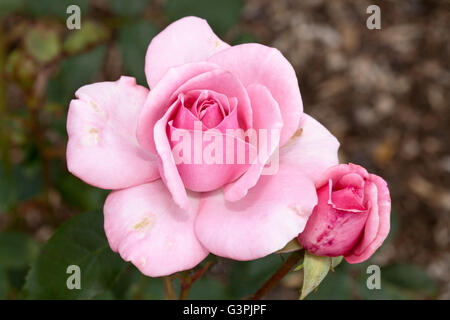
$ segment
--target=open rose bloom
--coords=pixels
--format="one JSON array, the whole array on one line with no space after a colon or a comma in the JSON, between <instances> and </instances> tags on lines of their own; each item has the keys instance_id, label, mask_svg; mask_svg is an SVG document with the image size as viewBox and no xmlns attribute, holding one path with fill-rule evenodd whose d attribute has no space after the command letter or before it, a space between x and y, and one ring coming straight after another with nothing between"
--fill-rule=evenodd
<instances>
[{"instance_id":1,"label":"open rose bloom","mask_svg":"<svg viewBox=\"0 0 450 320\"><path fill-rule=\"evenodd\" d=\"M67 162L70 172L91 185L112 190L104 206L104 226L110 246L124 259L133 263L142 273L153 277L167 275L194 267L210 253L237 260L249 260L263 257L280 249L302 232L317 202L316 184L326 169L337 164L338 141L325 127L304 113L297 78L293 68L277 49L254 43L230 46L219 39L203 19L186 17L171 24L151 41L146 55L145 72L150 89L137 85L134 78L122 77L117 82L104 82L83 86L75 94L77 99L71 101L67 123L69 138L67 149ZM264 146L244 133L250 131L267 138L268 143ZM269 162L276 163L276 170L263 173ZM202 155L210 155L213 159L203 159ZM239 161L238 155L242 155L247 161Z\"/></svg>"}]
</instances>

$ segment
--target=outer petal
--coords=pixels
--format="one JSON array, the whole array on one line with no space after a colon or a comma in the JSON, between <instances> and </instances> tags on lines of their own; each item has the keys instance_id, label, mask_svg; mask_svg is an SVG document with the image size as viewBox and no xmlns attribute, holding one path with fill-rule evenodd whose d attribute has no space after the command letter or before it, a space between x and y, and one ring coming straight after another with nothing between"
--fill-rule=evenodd
<instances>
[{"instance_id":1,"label":"outer petal","mask_svg":"<svg viewBox=\"0 0 450 320\"><path fill-rule=\"evenodd\" d=\"M264 167L269 158L278 147L279 143L279 135L283 125L282 117L277 103L273 98L267 88L258 84L248 86L248 93L252 104L254 121L254 129L256 129L258 136L258 140L263 139L263 134L260 130L266 130L266 140L268 145L263 146L260 141L258 141L259 149L257 162L253 163L247 172L236 181L226 186L224 191L226 200L231 201L236 201L241 199L247 194L248 190L256 185L260 177Z\"/></svg>"},{"instance_id":2,"label":"outer petal","mask_svg":"<svg viewBox=\"0 0 450 320\"><path fill-rule=\"evenodd\" d=\"M238 260L248 260L260 258L276 251L283 247L303 230L307 220L317 202L316 190L313 183L303 175L301 171L294 167L286 165L279 168L279 172L275 175L262 176L257 185L249 191L246 197L236 202L227 202L224 198L222 192L218 191L203 195L198 216L195 225L195 231L202 244L210 251L217 255Z\"/></svg>"},{"instance_id":3,"label":"outer petal","mask_svg":"<svg viewBox=\"0 0 450 320\"><path fill-rule=\"evenodd\" d=\"M284 124L280 139L280 145L283 145L294 133L297 129L303 109L302 101L295 72L292 66L281 53L277 49L254 43L234 46L217 53L209 58L208 61L215 63L230 71L239 78L246 87L252 84L260 84L267 87L279 105Z\"/></svg>"},{"instance_id":4,"label":"outer petal","mask_svg":"<svg viewBox=\"0 0 450 320\"><path fill-rule=\"evenodd\" d=\"M303 232L299 234L298 239L304 248L315 255L328 256L338 256L348 253L357 243L363 231L368 216L368 212L356 212L338 210L329 204L330 197L331 182L317 190L318 196L318 204L314 209L313 213L309 219Z\"/></svg>"},{"instance_id":5,"label":"outer petal","mask_svg":"<svg viewBox=\"0 0 450 320\"><path fill-rule=\"evenodd\" d=\"M359 263L368 259L381 245L388 235L390 228L390 221L391 201L388 187L386 182L380 177L373 174L369 174L369 180L371 185L369 189L368 196L372 206L369 210L369 216L365 227L364 234L359 244L352 251L349 255L345 256L346 261L350 263Z\"/></svg>"},{"instance_id":6,"label":"outer petal","mask_svg":"<svg viewBox=\"0 0 450 320\"><path fill-rule=\"evenodd\" d=\"M124 260L132 262L143 274L153 277L163 276L194 267L206 257L208 253L195 236L194 227L195 210L193 214L189 214L174 204L168 191L162 182L159 180L154 182L123 190L112 192L108 197L104 205L105 230L111 249L119 253ZM197 208L199 202L196 195L191 195L191 206Z\"/></svg>"},{"instance_id":7,"label":"outer petal","mask_svg":"<svg viewBox=\"0 0 450 320\"><path fill-rule=\"evenodd\" d=\"M300 122L299 129L287 144L280 149L280 164L286 163L294 165L299 168L317 184L324 171L330 167L338 164L338 156L337 152L339 147L339 142L326 128L313 118L304 113ZM328 182L327 178L323 175L325 180L321 182L320 186Z\"/></svg>"},{"instance_id":8,"label":"outer petal","mask_svg":"<svg viewBox=\"0 0 450 320\"><path fill-rule=\"evenodd\" d=\"M72 100L69 109L67 123L67 129L69 137L67 148L67 163L69 171L87 183L105 189L120 189L148 182L158 178L159 174L157 169L156 156L143 150L139 145L135 136L138 116L142 108L148 92L147 88L137 85L134 78L122 77L118 81L97 83L81 87L75 94L78 99Z\"/></svg>"},{"instance_id":9,"label":"outer petal","mask_svg":"<svg viewBox=\"0 0 450 320\"><path fill-rule=\"evenodd\" d=\"M146 77L150 88L153 88L169 69L169 68L192 62L204 61L213 54L230 46L218 38L205 20L197 17L186 17L172 23L156 36L152 40L147 50L145 68Z\"/></svg>"},{"instance_id":10,"label":"outer petal","mask_svg":"<svg viewBox=\"0 0 450 320\"><path fill-rule=\"evenodd\" d=\"M171 68L159 82L157 86L151 90L148 96L143 109L139 117L137 132L137 138L141 146L149 152L156 153L153 128L158 120L166 113L171 103L170 99L174 92L184 83L191 78L206 72L218 69L217 65L210 63L200 62L198 63L191 63L175 68Z\"/></svg>"}]
</instances>

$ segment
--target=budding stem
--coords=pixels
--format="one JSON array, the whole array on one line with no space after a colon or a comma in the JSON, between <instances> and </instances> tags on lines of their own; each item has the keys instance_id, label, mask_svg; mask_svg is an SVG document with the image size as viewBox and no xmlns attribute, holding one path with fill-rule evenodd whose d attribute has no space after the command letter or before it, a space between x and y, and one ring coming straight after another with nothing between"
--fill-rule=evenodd
<instances>
[{"instance_id":1,"label":"budding stem","mask_svg":"<svg viewBox=\"0 0 450 320\"><path fill-rule=\"evenodd\" d=\"M286 260L280 267L272 276L269 280L264 283L262 287L256 291L250 299L253 300L259 300L267 294L280 280L286 276L289 272L301 259L303 250L299 250L301 251L296 251L292 252Z\"/></svg>"}]
</instances>

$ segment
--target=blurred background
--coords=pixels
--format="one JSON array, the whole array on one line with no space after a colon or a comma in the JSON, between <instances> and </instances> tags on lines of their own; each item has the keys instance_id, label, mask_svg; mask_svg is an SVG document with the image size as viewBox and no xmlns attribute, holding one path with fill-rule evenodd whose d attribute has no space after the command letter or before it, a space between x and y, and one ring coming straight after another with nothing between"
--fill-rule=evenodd
<instances>
[{"instance_id":1,"label":"blurred background","mask_svg":"<svg viewBox=\"0 0 450 320\"><path fill-rule=\"evenodd\" d=\"M37 298L158 299L163 295L163 280L143 277L132 265L123 263L107 247L102 228L101 211L107 192L88 186L67 172L65 161L66 132L65 125L69 102L77 88L88 83L117 79L123 74L136 77L139 84L145 85L144 56L151 38L172 21L187 15L196 15L207 19L217 34L231 44L258 42L278 48L296 68L305 111L323 123L341 142L340 161L360 164L389 181L392 199L392 230L387 241L368 262L357 265L341 264L308 299L450 299L450 151L449 68L450 46L450 2L433 0L377 1L271 0L127 0L0 0L0 299ZM272 255L259 261L238 262L212 257L207 259L215 264L192 288L190 298L215 299L241 298L251 294L281 265L283 257ZM83 225L95 227L98 237L85 246L105 246L102 257L88 258L92 285L86 282L82 295L51 285L57 275L65 282L66 273L57 268L78 259L87 252L70 250L74 244L64 244L68 233L83 243ZM274 299L296 299L302 279L302 272L292 272L266 297ZM368 290L366 269L371 263L381 266L382 290ZM366 29L366 7L376 3L381 9L381 30ZM66 7L76 3L81 9L81 30L68 30ZM72 217L79 217L77 226L66 225L66 234L55 234L56 241L48 242L59 226ZM101 265L116 266L121 276L106 275Z\"/></svg>"}]
</instances>

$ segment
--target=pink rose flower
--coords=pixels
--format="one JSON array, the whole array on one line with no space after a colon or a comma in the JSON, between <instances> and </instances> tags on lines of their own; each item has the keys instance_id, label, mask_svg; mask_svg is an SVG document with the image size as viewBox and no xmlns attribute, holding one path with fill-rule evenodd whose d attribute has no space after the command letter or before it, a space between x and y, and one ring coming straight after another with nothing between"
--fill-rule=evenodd
<instances>
[{"instance_id":1,"label":"pink rose flower","mask_svg":"<svg viewBox=\"0 0 450 320\"><path fill-rule=\"evenodd\" d=\"M314 184L319 174L337 162L338 141L318 122L304 113L295 70L277 49L254 43L230 47L215 35L205 20L194 17L186 17L171 24L151 41L147 51L145 70L150 90L136 84L135 78L121 77L117 82L103 82L84 86L75 93L77 99L71 101L67 123L68 134L67 161L69 171L89 184L102 188L114 190L108 197L104 206L105 230L111 248L136 266L147 276L162 276L194 267L210 253L238 260L249 260L263 257L281 248L302 230L317 201ZM179 151L177 142L186 139L186 147L191 146L202 154L208 151L214 139L232 141L231 145L211 153L216 157L242 150L249 161L240 164L233 155L231 163L195 162L195 152ZM258 132L269 131L271 139L266 151L241 133L252 129ZM278 154L278 171L262 175L266 163ZM178 158L191 158L192 162L182 161ZM194 143L197 134L203 140Z\"/></svg>"},{"instance_id":2,"label":"pink rose flower","mask_svg":"<svg viewBox=\"0 0 450 320\"><path fill-rule=\"evenodd\" d=\"M368 259L381 245L388 235L390 227L390 216L391 200L387 184L381 177L367 172L363 167L353 164L341 164L330 168L324 173L322 178L316 183L318 199L318 203L309 219L303 232L297 238L304 248L315 255L328 256L334 257L343 255L348 263L359 263Z\"/></svg>"}]
</instances>

